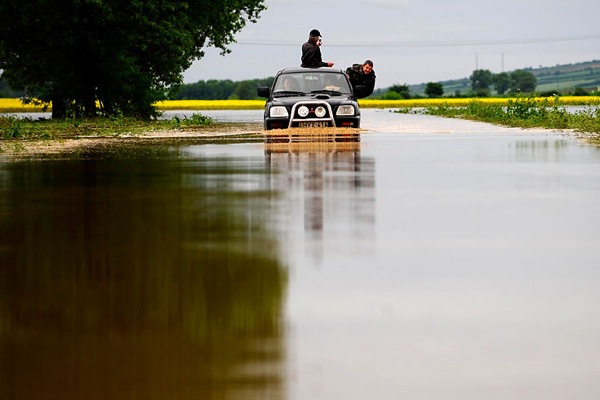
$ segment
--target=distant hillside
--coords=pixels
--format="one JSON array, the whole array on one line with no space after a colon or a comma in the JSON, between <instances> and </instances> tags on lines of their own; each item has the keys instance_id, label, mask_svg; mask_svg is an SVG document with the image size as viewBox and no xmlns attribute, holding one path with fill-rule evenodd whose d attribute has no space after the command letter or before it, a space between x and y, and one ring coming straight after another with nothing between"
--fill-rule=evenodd
<instances>
[{"instance_id":1,"label":"distant hillside","mask_svg":"<svg viewBox=\"0 0 600 400\"><path fill-rule=\"evenodd\" d=\"M568 92L578 87L584 89L598 91L600 87L600 60L591 61L573 64L559 65L552 67L530 68L522 68L531 72L537 79L537 84L536 91L543 92L555 90L561 92ZM471 83L470 78L466 77L460 79L440 81L444 88L445 95L453 95L457 93L465 94L471 90ZM410 93L424 95L426 83L422 83L415 85L409 85Z\"/></svg>"}]
</instances>

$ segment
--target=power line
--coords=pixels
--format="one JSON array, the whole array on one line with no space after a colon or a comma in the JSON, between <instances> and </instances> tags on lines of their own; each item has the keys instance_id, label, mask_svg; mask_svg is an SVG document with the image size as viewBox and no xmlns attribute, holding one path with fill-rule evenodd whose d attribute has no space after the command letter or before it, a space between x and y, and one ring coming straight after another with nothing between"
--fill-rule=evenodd
<instances>
[{"instance_id":1,"label":"power line","mask_svg":"<svg viewBox=\"0 0 600 400\"><path fill-rule=\"evenodd\" d=\"M590 35L567 36L555 37L530 38L512 39L486 40L437 41L410 41L388 42L350 42L346 43L340 42L327 42L327 47L347 47L358 48L362 47L375 48L398 47L411 47L415 48L422 47L446 47L479 46L510 45L543 43L566 42L592 40L600 39L600 34L594 34ZM243 40L236 43L240 45L267 46L298 46L298 42L278 41Z\"/></svg>"}]
</instances>

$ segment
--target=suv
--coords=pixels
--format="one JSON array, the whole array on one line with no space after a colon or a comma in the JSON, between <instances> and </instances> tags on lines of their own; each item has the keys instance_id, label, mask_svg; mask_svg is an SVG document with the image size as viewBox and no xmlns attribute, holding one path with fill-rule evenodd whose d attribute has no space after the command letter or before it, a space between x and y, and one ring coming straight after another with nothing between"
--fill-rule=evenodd
<instances>
[{"instance_id":1,"label":"suv","mask_svg":"<svg viewBox=\"0 0 600 400\"><path fill-rule=\"evenodd\" d=\"M355 93L345 73L341 70L326 68L289 68L279 71L276 75L271 88L264 86L257 89L258 96L267 98L264 116L264 130L283 129L294 127L343 127L360 128L360 110L357 102L358 98L366 97L366 87L358 85Z\"/></svg>"}]
</instances>

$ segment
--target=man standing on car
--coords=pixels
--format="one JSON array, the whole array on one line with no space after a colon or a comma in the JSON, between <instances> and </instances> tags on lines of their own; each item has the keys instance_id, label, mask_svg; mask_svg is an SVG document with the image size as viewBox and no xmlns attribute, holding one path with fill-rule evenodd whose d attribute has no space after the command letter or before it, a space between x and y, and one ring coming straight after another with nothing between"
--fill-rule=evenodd
<instances>
[{"instance_id":1,"label":"man standing on car","mask_svg":"<svg viewBox=\"0 0 600 400\"><path fill-rule=\"evenodd\" d=\"M308 41L302 45L301 67L310 68L327 67L331 67L335 64L329 61L327 62L323 62L320 48L321 44L321 33L316 29L310 30Z\"/></svg>"},{"instance_id":2,"label":"man standing on car","mask_svg":"<svg viewBox=\"0 0 600 400\"><path fill-rule=\"evenodd\" d=\"M368 92L367 96L373 93L375 82L376 77L373 68L373 63L371 60L367 60L362 64L353 64L353 66L346 69L346 73L354 90L356 91L356 85L363 85L368 88Z\"/></svg>"}]
</instances>

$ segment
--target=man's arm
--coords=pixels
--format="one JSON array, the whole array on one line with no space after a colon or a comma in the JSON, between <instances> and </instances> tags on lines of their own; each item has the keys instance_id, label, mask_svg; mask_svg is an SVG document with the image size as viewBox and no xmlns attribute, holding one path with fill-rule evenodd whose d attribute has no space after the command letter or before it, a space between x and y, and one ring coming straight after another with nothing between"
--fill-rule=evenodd
<instances>
[{"instance_id":1,"label":"man's arm","mask_svg":"<svg viewBox=\"0 0 600 400\"><path fill-rule=\"evenodd\" d=\"M353 66L346 68L346 73L353 87L357 84L357 75L358 71L356 70L354 66Z\"/></svg>"}]
</instances>

